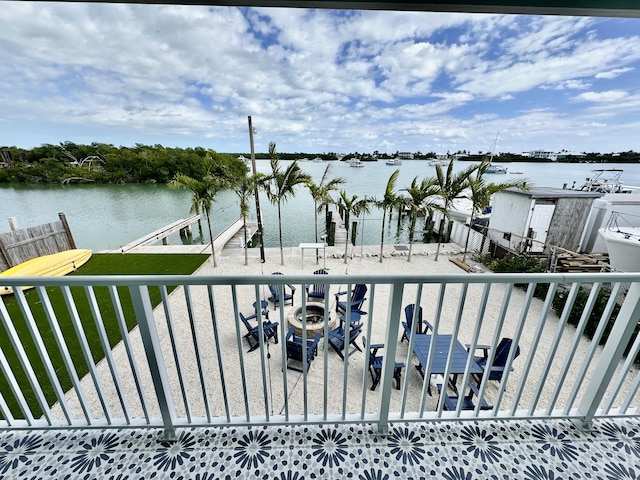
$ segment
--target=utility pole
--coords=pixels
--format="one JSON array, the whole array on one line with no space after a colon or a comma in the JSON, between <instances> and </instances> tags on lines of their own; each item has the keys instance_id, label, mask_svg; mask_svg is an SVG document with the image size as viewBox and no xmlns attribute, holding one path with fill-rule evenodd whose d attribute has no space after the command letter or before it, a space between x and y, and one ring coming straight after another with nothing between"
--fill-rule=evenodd
<instances>
[{"instance_id":1,"label":"utility pole","mask_svg":"<svg viewBox=\"0 0 640 480\"><path fill-rule=\"evenodd\" d=\"M263 232L261 214L259 199L259 191L258 186L259 185L255 184L255 193L254 191L256 206L256 211L258 226L258 231L260 248L260 252L261 262L265 264L265 257L263 237ZM248 121L250 144L251 155L252 171L254 178L256 177L256 162L255 158L253 134L252 120L251 116L248 116Z\"/></svg>"}]
</instances>

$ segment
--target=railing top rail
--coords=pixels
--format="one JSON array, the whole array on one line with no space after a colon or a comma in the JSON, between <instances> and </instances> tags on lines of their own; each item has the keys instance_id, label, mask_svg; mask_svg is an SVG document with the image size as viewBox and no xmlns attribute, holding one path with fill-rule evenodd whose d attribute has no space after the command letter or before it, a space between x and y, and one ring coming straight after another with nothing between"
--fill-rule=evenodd
<instances>
[{"instance_id":1,"label":"railing top rail","mask_svg":"<svg viewBox=\"0 0 640 480\"><path fill-rule=\"evenodd\" d=\"M322 283L332 284L357 283L367 283L390 284L399 283L414 284L418 283L435 284L445 283L468 284L501 283L562 283L585 282L640 282L640 273L617 273L606 272L602 273L486 273L385 275L331 274L322 276ZM199 275L110 275L88 276L44 277L2 277L0 283L4 286L40 285L45 286L67 285L72 286L84 286L88 284L96 286L121 285L125 286L140 285L226 285L233 284L238 285L273 284L278 285L289 284L318 283L318 277L311 274L298 275L284 274L275 276L269 275L227 275L221 276Z\"/></svg>"}]
</instances>

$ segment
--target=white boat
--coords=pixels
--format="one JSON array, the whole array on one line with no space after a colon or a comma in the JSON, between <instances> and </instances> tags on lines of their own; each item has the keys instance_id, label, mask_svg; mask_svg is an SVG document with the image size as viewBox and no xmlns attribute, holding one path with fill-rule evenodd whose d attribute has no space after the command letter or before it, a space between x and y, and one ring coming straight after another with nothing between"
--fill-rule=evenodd
<instances>
[{"instance_id":1,"label":"white boat","mask_svg":"<svg viewBox=\"0 0 640 480\"><path fill-rule=\"evenodd\" d=\"M364 167L364 163L361 160L357 159L354 158L349 161L349 165L352 167Z\"/></svg>"},{"instance_id":2,"label":"white boat","mask_svg":"<svg viewBox=\"0 0 640 480\"><path fill-rule=\"evenodd\" d=\"M575 187L575 181L571 188L583 191L606 193L640 193L640 187L636 186L624 185L620 179L624 170L612 168L613 169L596 169L591 171L595 174L592 177L586 178L584 184L578 188Z\"/></svg>"},{"instance_id":3,"label":"white boat","mask_svg":"<svg viewBox=\"0 0 640 480\"><path fill-rule=\"evenodd\" d=\"M390 159L386 161L386 165L394 166L398 166L402 165L402 160L400 159Z\"/></svg>"},{"instance_id":4,"label":"white boat","mask_svg":"<svg viewBox=\"0 0 640 480\"><path fill-rule=\"evenodd\" d=\"M499 165L492 164L490 163L485 172L485 173L492 174L507 174L507 168Z\"/></svg>"},{"instance_id":5,"label":"white boat","mask_svg":"<svg viewBox=\"0 0 640 480\"><path fill-rule=\"evenodd\" d=\"M622 215L618 212L612 212L612 216L605 228L599 229L600 236L602 236L606 243L609 256L609 263L615 270L627 272L640 272L640 227L632 226L626 226L627 222L625 217L636 217L637 221L640 217L627 214Z\"/></svg>"},{"instance_id":6,"label":"white boat","mask_svg":"<svg viewBox=\"0 0 640 480\"><path fill-rule=\"evenodd\" d=\"M318 157L315 157L313 160L313 162L318 163L322 162L323 161L322 158Z\"/></svg>"}]
</instances>

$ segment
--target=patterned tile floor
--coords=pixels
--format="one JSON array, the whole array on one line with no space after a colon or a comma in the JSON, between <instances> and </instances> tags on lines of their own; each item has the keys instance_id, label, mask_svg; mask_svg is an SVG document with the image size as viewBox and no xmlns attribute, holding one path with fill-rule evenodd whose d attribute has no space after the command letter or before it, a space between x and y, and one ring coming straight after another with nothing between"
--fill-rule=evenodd
<instances>
[{"instance_id":1,"label":"patterned tile floor","mask_svg":"<svg viewBox=\"0 0 640 480\"><path fill-rule=\"evenodd\" d=\"M243 428L196 428L181 430L176 443L161 443L161 430L62 430L0 432L0 479L42 479L194 479L198 480L246 478L287 480L349 478L371 480L438 478L450 480L493 479L634 479L640 476L640 419L613 419L595 422L593 432L581 432L570 421L548 421L393 424L389 436L379 436L372 425L259 427Z\"/></svg>"}]
</instances>

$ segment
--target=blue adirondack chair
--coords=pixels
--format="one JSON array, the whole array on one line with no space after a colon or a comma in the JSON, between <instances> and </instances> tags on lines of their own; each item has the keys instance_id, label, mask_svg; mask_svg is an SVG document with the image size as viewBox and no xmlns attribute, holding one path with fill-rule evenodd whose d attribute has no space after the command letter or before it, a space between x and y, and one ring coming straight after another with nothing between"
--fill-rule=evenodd
<instances>
[{"instance_id":1,"label":"blue adirondack chair","mask_svg":"<svg viewBox=\"0 0 640 480\"><path fill-rule=\"evenodd\" d=\"M401 342L406 339L408 341L410 337L412 326L415 310L415 304L410 304L405 307L405 317L406 321L402 323L404 331L401 338ZM417 323L415 333L418 334L423 334L428 332L428 330L434 330L431 324L423 319L423 311L421 305L418 310Z\"/></svg>"},{"instance_id":2,"label":"blue adirondack chair","mask_svg":"<svg viewBox=\"0 0 640 480\"><path fill-rule=\"evenodd\" d=\"M337 327L329 331L328 341L330 346L337 352L340 357L344 360L345 352L350 356L357 351L363 352L362 351L356 342L357 337L362 333L362 324L352 324L349 333L349 341L347 345L346 332L343 326ZM350 346L354 347L352 350Z\"/></svg>"},{"instance_id":3,"label":"blue adirondack chair","mask_svg":"<svg viewBox=\"0 0 640 480\"><path fill-rule=\"evenodd\" d=\"M293 304L296 287L290 284L286 284L282 286L283 296L282 301L285 306L289 301L292 306ZM270 291L271 295L268 299L274 303L274 310L276 309L280 301L279 286L270 284L268 287ZM271 275L282 275L282 272L275 272Z\"/></svg>"},{"instance_id":4,"label":"blue adirondack chair","mask_svg":"<svg viewBox=\"0 0 640 480\"><path fill-rule=\"evenodd\" d=\"M383 356L378 354L378 350L384 348L384 344L370 344L369 349L368 368L372 378L372 383L371 390L374 392L381 379L383 360ZM396 381L396 389L400 390L402 368L404 368L405 364L401 362L395 362L394 371L394 378ZM362 336L362 342L365 349L367 348L366 339Z\"/></svg>"},{"instance_id":5,"label":"blue adirondack chair","mask_svg":"<svg viewBox=\"0 0 640 480\"><path fill-rule=\"evenodd\" d=\"M239 317L247 330L247 334L243 335L250 347L249 352L250 352L258 348L260 344L259 325L253 326L249 321L249 319L239 312ZM278 343L278 332L277 330L278 322L272 322L266 319L263 323L263 331L265 344L269 339L273 338L276 344Z\"/></svg>"},{"instance_id":6,"label":"blue adirondack chair","mask_svg":"<svg viewBox=\"0 0 640 480\"><path fill-rule=\"evenodd\" d=\"M339 301L340 297L351 292L350 310L359 314L366 314L366 312L362 311L361 308L362 305L366 299L367 286L364 284L356 284L352 292L345 291L336 293L335 295L336 301L336 312L342 313L346 313L347 307L348 302L344 301L344 302Z\"/></svg>"},{"instance_id":7,"label":"blue adirondack chair","mask_svg":"<svg viewBox=\"0 0 640 480\"><path fill-rule=\"evenodd\" d=\"M317 333L313 339L307 339L307 346L303 345L303 338L295 335L295 328L291 327L288 332L286 338L287 368L293 370L303 372L304 359L306 355L307 367L307 372L310 367L313 360L317 354L317 347L322 334Z\"/></svg>"},{"instance_id":8,"label":"blue adirondack chair","mask_svg":"<svg viewBox=\"0 0 640 480\"><path fill-rule=\"evenodd\" d=\"M505 337L501 339L496 349L493 361L491 365L487 367L488 353L491 347L487 345L477 345L476 349L483 351L483 356L474 356L474 360L484 369L484 373L475 375L478 384L481 382L483 375L488 373L490 380L501 382L502 378L510 351L513 346L513 340ZM516 350L513 359L517 358L520 354L520 347L516 345ZM470 345L467 345L467 349L469 349Z\"/></svg>"},{"instance_id":9,"label":"blue adirondack chair","mask_svg":"<svg viewBox=\"0 0 640 480\"><path fill-rule=\"evenodd\" d=\"M307 300L325 300L325 289L326 285L323 283L315 283L317 284L306 285ZM313 272L314 275L326 275L329 273L325 270L321 269Z\"/></svg>"}]
</instances>

